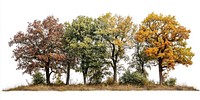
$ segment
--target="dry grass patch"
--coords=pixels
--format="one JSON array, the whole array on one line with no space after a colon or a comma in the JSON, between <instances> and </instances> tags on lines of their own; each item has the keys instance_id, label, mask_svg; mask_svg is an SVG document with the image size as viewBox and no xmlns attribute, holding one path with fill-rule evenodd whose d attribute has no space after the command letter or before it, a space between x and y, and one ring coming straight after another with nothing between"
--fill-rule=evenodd
<instances>
[{"instance_id":1,"label":"dry grass patch","mask_svg":"<svg viewBox=\"0 0 200 100\"><path fill-rule=\"evenodd\" d=\"M185 86L173 86L173 87L161 85L153 84L151 84L147 86L143 86L129 85L117 85L119 84L111 85L100 84L98 85L49 85L51 86L43 85L37 85L21 86L5 90L3 91L90 91L103 90L120 91L129 91L134 90L138 91L143 90L177 90L192 91L196 91L198 90L193 87Z\"/></svg>"}]
</instances>

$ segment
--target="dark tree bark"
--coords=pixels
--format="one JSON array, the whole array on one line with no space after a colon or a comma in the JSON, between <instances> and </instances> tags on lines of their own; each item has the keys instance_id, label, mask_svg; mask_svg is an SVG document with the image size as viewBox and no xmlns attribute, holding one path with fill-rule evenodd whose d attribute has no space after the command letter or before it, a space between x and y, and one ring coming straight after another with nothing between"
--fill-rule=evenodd
<instances>
[{"instance_id":1,"label":"dark tree bark","mask_svg":"<svg viewBox=\"0 0 200 100\"><path fill-rule=\"evenodd\" d=\"M144 74L144 62L141 62L141 65L142 69L141 69L142 71L142 75L146 76Z\"/></svg>"},{"instance_id":2,"label":"dark tree bark","mask_svg":"<svg viewBox=\"0 0 200 100\"><path fill-rule=\"evenodd\" d=\"M86 74L83 73L83 77L84 85L86 84Z\"/></svg>"},{"instance_id":3,"label":"dark tree bark","mask_svg":"<svg viewBox=\"0 0 200 100\"><path fill-rule=\"evenodd\" d=\"M163 72L162 65L162 59L160 58L158 59L159 67L158 65L159 69L159 79L160 83L159 81L160 85L162 85L164 81L163 79L162 70Z\"/></svg>"},{"instance_id":4,"label":"dark tree bark","mask_svg":"<svg viewBox=\"0 0 200 100\"><path fill-rule=\"evenodd\" d=\"M112 49L113 47L112 52L112 65L114 74L113 75L113 82L114 84L117 83L117 63L118 53L115 54L115 51L116 49L114 44L112 44Z\"/></svg>"},{"instance_id":5,"label":"dark tree bark","mask_svg":"<svg viewBox=\"0 0 200 100\"><path fill-rule=\"evenodd\" d=\"M49 85L50 85L50 76L49 69L46 65L45 69L46 75L46 84Z\"/></svg>"},{"instance_id":6,"label":"dark tree bark","mask_svg":"<svg viewBox=\"0 0 200 100\"><path fill-rule=\"evenodd\" d=\"M67 76L66 81L66 85L69 85L70 75L70 66L71 68L70 63L66 64L68 65L67 70Z\"/></svg>"},{"instance_id":7,"label":"dark tree bark","mask_svg":"<svg viewBox=\"0 0 200 100\"><path fill-rule=\"evenodd\" d=\"M116 64L114 64L113 71L114 71L113 78L113 82L114 84L117 83L117 69Z\"/></svg>"}]
</instances>

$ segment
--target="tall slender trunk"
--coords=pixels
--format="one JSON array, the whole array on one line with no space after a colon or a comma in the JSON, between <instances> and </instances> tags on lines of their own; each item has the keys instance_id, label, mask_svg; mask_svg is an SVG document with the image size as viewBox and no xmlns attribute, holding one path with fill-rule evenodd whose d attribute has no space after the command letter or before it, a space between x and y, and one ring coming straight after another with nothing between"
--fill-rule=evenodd
<instances>
[{"instance_id":1,"label":"tall slender trunk","mask_svg":"<svg viewBox=\"0 0 200 100\"><path fill-rule=\"evenodd\" d=\"M144 66L144 62L142 62L141 65L141 73L143 77L147 78L147 74L145 72Z\"/></svg>"},{"instance_id":2,"label":"tall slender trunk","mask_svg":"<svg viewBox=\"0 0 200 100\"><path fill-rule=\"evenodd\" d=\"M86 84L86 74L83 73L83 77L84 85Z\"/></svg>"},{"instance_id":3,"label":"tall slender trunk","mask_svg":"<svg viewBox=\"0 0 200 100\"><path fill-rule=\"evenodd\" d=\"M117 67L116 66L114 67L113 68L114 73L113 78L113 83L116 84L117 82Z\"/></svg>"},{"instance_id":4,"label":"tall slender trunk","mask_svg":"<svg viewBox=\"0 0 200 100\"><path fill-rule=\"evenodd\" d=\"M142 71L142 75L144 75L144 65L143 61L141 65L142 69L141 68Z\"/></svg>"},{"instance_id":5,"label":"tall slender trunk","mask_svg":"<svg viewBox=\"0 0 200 100\"><path fill-rule=\"evenodd\" d=\"M113 82L114 84L117 83L117 68L116 63L112 64L114 65L113 68L114 73L113 78Z\"/></svg>"},{"instance_id":6,"label":"tall slender trunk","mask_svg":"<svg viewBox=\"0 0 200 100\"><path fill-rule=\"evenodd\" d=\"M158 59L159 67L158 65L159 69L159 75L160 85L162 85L164 81L163 82L163 78L162 71L163 71L162 66L162 59L160 58Z\"/></svg>"},{"instance_id":7,"label":"tall slender trunk","mask_svg":"<svg viewBox=\"0 0 200 100\"><path fill-rule=\"evenodd\" d=\"M46 84L49 85L50 85L50 75L48 66L45 66L46 76ZM49 65L48 63L47 65Z\"/></svg>"},{"instance_id":8,"label":"tall slender trunk","mask_svg":"<svg viewBox=\"0 0 200 100\"><path fill-rule=\"evenodd\" d=\"M118 54L115 54L115 46L116 45L112 44L113 49L112 50L112 60L113 64L112 65L114 74L113 75L113 84L117 83L117 64L116 66Z\"/></svg>"},{"instance_id":9,"label":"tall slender trunk","mask_svg":"<svg viewBox=\"0 0 200 100\"><path fill-rule=\"evenodd\" d=\"M67 67L68 65L67 70L67 76L66 81L66 85L69 85L70 75L70 64L68 62Z\"/></svg>"}]
</instances>

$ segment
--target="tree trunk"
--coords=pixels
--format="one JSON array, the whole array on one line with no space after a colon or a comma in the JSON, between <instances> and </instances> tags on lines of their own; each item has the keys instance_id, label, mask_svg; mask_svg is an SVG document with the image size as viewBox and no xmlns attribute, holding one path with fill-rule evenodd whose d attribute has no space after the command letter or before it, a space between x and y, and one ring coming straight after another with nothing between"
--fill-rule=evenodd
<instances>
[{"instance_id":1,"label":"tree trunk","mask_svg":"<svg viewBox=\"0 0 200 100\"><path fill-rule=\"evenodd\" d=\"M113 64L112 65L114 73L113 78L113 84L117 83L117 64L116 66L118 54L119 53L115 54L115 46L116 45L112 44L113 49L112 50L112 60Z\"/></svg>"},{"instance_id":2,"label":"tree trunk","mask_svg":"<svg viewBox=\"0 0 200 100\"><path fill-rule=\"evenodd\" d=\"M49 69L46 65L45 67L46 75L46 84L49 85L50 85L50 76Z\"/></svg>"},{"instance_id":3,"label":"tree trunk","mask_svg":"<svg viewBox=\"0 0 200 100\"><path fill-rule=\"evenodd\" d=\"M70 75L70 64L68 62L67 72L66 85L69 85Z\"/></svg>"},{"instance_id":4,"label":"tree trunk","mask_svg":"<svg viewBox=\"0 0 200 100\"><path fill-rule=\"evenodd\" d=\"M84 85L86 85L86 74L83 73L83 77Z\"/></svg>"},{"instance_id":5,"label":"tree trunk","mask_svg":"<svg viewBox=\"0 0 200 100\"><path fill-rule=\"evenodd\" d=\"M158 61L159 63L159 67L158 65L159 69L159 75L160 85L164 84L163 83L163 79L162 70L163 72L162 65L162 59L160 57Z\"/></svg>"},{"instance_id":6,"label":"tree trunk","mask_svg":"<svg viewBox=\"0 0 200 100\"><path fill-rule=\"evenodd\" d=\"M113 77L113 82L114 84L117 83L117 69L116 62L113 67L114 74Z\"/></svg>"},{"instance_id":7,"label":"tree trunk","mask_svg":"<svg viewBox=\"0 0 200 100\"><path fill-rule=\"evenodd\" d=\"M144 75L144 65L143 61L141 65L142 69L141 68L142 71L142 75Z\"/></svg>"}]
</instances>

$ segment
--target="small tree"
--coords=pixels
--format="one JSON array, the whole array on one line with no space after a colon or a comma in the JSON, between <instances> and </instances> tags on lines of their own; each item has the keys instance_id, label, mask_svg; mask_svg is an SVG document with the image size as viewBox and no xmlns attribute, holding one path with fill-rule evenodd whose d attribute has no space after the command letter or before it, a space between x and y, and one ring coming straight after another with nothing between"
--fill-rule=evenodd
<instances>
[{"instance_id":1,"label":"small tree","mask_svg":"<svg viewBox=\"0 0 200 100\"><path fill-rule=\"evenodd\" d=\"M150 65L151 65L149 61L147 61L151 58L147 56L144 51L146 45L143 43L142 43L135 41L134 44L134 48L133 46L134 53L132 55L132 59L130 63L129 62L129 67L131 68L135 68L137 72L142 74L143 76L147 78L148 77L148 73L145 68L151 68Z\"/></svg>"},{"instance_id":2,"label":"small tree","mask_svg":"<svg viewBox=\"0 0 200 100\"><path fill-rule=\"evenodd\" d=\"M37 73L36 71L34 75L33 73L32 79L32 83L35 85L40 84L44 84L45 83L45 79L43 74L41 72L37 71Z\"/></svg>"}]
</instances>

